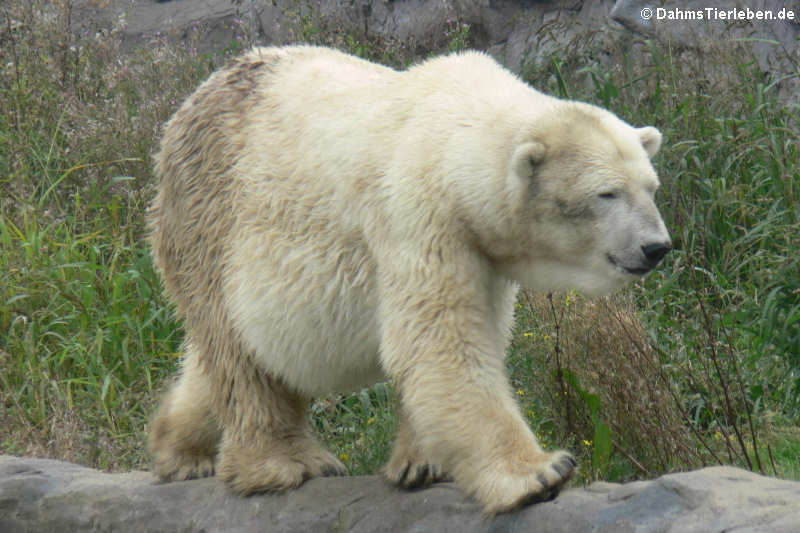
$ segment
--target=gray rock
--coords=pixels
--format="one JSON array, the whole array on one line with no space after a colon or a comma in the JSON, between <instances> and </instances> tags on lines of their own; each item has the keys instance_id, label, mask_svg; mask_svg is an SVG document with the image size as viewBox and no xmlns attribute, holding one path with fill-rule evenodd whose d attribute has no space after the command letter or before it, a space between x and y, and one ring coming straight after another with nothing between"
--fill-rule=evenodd
<instances>
[{"instance_id":1,"label":"gray rock","mask_svg":"<svg viewBox=\"0 0 800 533\"><path fill-rule=\"evenodd\" d=\"M655 2L651 0L617 0L610 14L612 19L631 31L654 38L678 48L693 48L706 52L720 43L746 43L754 53L762 69L782 72L791 71L791 57L798 58L797 52L800 35L800 6L780 0L755 0L744 5L739 2L723 1L711 4L703 0L667 0ZM773 20L758 20L758 16L773 17ZM785 18L788 13L794 18Z\"/></svg>"},{"instance_id":2,"label":"gray rock","mask_svg":"<svg viewBox=\"0 0 800 533\"><path fill-rule=\"evenodd\" d=\"M164 38L186 42L203 52L235 46L245 48L255 44L277 45L312 40L317 36L335 34L361 40L377 40L417 52L446 49L458 25L468 23L471 44L486 50L514 72L550 64L553 59L570 55L587 57L587 66L597 65L605 69L618 68L620 59L609 51L627 49L629 58L635 61L640 50L647 48L643 38L654 39L670 46L678 62L682 53L690 53L708 66L707 78L715 79L715 63L721 61L719 50L735 45L752 51L762 71L771 72L785 101L796 104L800 98L800 79L797 74L800 57L800 5L782 0L755 0L746 6L737 0L722 0L713 6L721 13L734 8L778 14L792 11L793 20L724 20L705 11L709 4L703 0L310 0L103 0L73 0L76 6L75 29L100 26L118 28L126 48ZM677 20L665 15L702 11L704 20ZM642 9L652 9L653 18L643 18Z\"/></svg>"},{"instance_id":3,"label":"gray rock","mask_svg":"<svg viewBox=\"0 0 800 533\"><path fill-rule=\"evenodd\" d=\"M793 10L794 20L751 20L692 20L644 19L641 14L643 7L666 12L704 10L709 4L702 0L548 0L289 0L175 0L163 2L152 0L75 0L78 24L90 19L106 25L120 24L127 45L143 43L160 34L188 40L202 30L202 37L197 44L204 51L223 48L235 41L249 41L265 44L283 44L303 40L321 27L359 37L378 37L404 43L446 43L445 28L456 21L470 24L472 39L477 47L487 49L517 72L525 62L547 60L553 52L587 41L587 35L618 39L621 35L634 33L689 48L702 48L709 43L746 40L755 52L762 68L793 72L791 63L779 58L789 55L797 62L800 33L800 4L778 0L755 0L744 6L736 0L721 0L713 6L720 11L734 8L768 11L776 15L783 10Z\"/></svg>"},{"instance_id":4,"label":"gray rock","mask_svg":"<svg viewBox=\"0 0 800 533\"><path fill-rule=\"evenodd\" d=\"M371 532L577 532L709 532L718 531L795 533L800 531L800 483L772 479L731 467L716 467L627 484L595 483L585 488L568 489L553 501L534 504L517 512L488 519L480 515L479 508L451 484L439 484L425 490L407 492L394 489L377 476L312 479L297 490L283 494L235 497L216 477L161 485L147 472L110 474L68 463L51 460L0 456L0 529L3 533L108 531L119 532Z\"/></svg>"}]
</instances>

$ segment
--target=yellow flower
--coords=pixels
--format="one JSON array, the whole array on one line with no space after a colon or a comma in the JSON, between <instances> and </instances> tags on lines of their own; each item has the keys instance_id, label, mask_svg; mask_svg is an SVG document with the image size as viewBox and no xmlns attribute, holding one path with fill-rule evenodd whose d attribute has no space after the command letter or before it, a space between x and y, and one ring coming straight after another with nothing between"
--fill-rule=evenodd
<instances>
[{"instance_id":1,"label":"yellow flower","mask_svg":"<svg viewBox=\"0 0 800 533\"><path fill-rule=\"evenodd\" d=\"M339 456L339 458L343 461L348 461L349 459L349 455L346 453L341 453Z\"/></svg>"},{"instance_id":2,"label":"yellow flower","mask_svg":"<svg viewBox=\"0 0 800 533\"><path fill-rule=\"evenodd\" d=\"M524 396L525 394L525 392L521 389L517 389L516 393L520 396Z\"/></svg>"},{"instance_id":3,"label":"yellow flower","mask_svg":"<svg viewBox=\"0 0 800 533\"><path fill-rule=\"evenodd\" d=\"M375 416L371 417L367 420L367 425L370 425L374 423L375 421Z\"/></svg>"},{"instance_id":4,"label":"yellow flower","mask_svg":"<svg viewBox=\"0 0 800 533\"><path fill-rule=\"evenodd\" d=\"M570 307L575 297L575 290L571 290L567 293L565 301L565 305L568 309Z\"/></svg>"},{"instance_id":5,"label":"yellow flower","mask_svg":"<svg viewBox=\"0 0 800 533\"><path fill-rule=\"evenodd\" d=\"M522 335L525 337L533 337L533 333L531 332L526 332Z\"/></svg>"},{"instance_id":6,"label":"yellow flower","mask_svg":"<svg viewBox=\"0 0 800 533\"><path fill-rule=\"evenodd\" d=\"M584 445L588 446L592 446L592 441L583 439L585 440L583 440Z\"/></svg>"}]
</instances>

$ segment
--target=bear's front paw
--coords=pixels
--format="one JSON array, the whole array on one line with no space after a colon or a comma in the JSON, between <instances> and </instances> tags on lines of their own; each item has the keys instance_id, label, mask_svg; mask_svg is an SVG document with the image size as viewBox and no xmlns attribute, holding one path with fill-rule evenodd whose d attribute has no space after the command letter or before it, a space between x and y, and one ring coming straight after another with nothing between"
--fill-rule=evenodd
<instances>
[{"instance_id":1,"label":"bear's front paw","mask_svg":"<svg viewBox=\"0 0 800 533\"><path fill-rule=\"evenodd\" d=\"M393 458L384 469L384 475L391 483L405 489L413 489L428 486L436 482L449 480L448 476L443 471L441 465L428 462L424 460L412 460L407 458L397 459Z\"/></svg>"},{"instance_id":2,"label":"bear's front paw","mask_svg":"<svg viewBox=\"0 0 800 533\"><path fill-rule=\"evenodd\" d=\"M435 482L449 480L449 478L444 472L441 464L429 460L418 448L414 440L413 433L407 423L403 423L398 434L391 457L383 470L384 475L390 483L405 489L413 489L428 486Z\"/></svg>"},{"instance_id":3,"label":"bear's front paw","mask_svg":"<svg viewBox=\"0 0 800 533\"><path fill-rule=\"evenodd\" d=\"M511 511L526 504L553 499L564 485L575 473L577 462L570 453L563 451L539 454L538 461L526 463L516 463L484 473L474 494L489 515Z\"/></svg>"}]
</instances>

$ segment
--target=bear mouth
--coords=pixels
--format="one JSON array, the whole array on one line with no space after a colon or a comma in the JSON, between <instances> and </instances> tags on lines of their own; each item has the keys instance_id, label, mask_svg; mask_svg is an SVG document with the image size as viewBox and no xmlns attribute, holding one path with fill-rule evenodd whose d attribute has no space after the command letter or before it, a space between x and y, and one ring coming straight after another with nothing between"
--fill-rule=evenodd
<instances>
[{"instance_id":1,"label":"bear mouth","mask_svg":"<svg viewBox=\"0 0 800 533\"><path fill-rule=\"evenodd\" d=\"M609 253L607 256L608 261L617 269L621 271L630 275L637 276L642 276L648 273L652 268L639 266L640 267L630 267L624 265L612 255Z\"/></svg>"}]
</instances>

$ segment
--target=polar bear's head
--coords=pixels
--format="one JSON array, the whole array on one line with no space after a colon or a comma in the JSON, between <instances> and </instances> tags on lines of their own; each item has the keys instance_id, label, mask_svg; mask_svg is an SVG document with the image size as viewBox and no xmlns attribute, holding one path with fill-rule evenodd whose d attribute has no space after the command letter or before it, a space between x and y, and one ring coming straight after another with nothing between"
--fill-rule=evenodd
<instances>
[{"instance_id":1,"label":"polar bear's head","mask_svg":"<svg viewBox=\"0 0 800 533\"><path fill-rule=\"evenodd\" d=\"M661 134L654 127L634 128L607 111L585 104L568 103L516 143L511 156L506 191L512 191L513 235L517 242L513 252L497 255L496 263L505 273L526 287L542 290L563 290L571 288L594 295L610 292L650 272L671 248L670 237L653 198L660 183L650 161L660 148Z\"/></svg>"}]
</instances>

